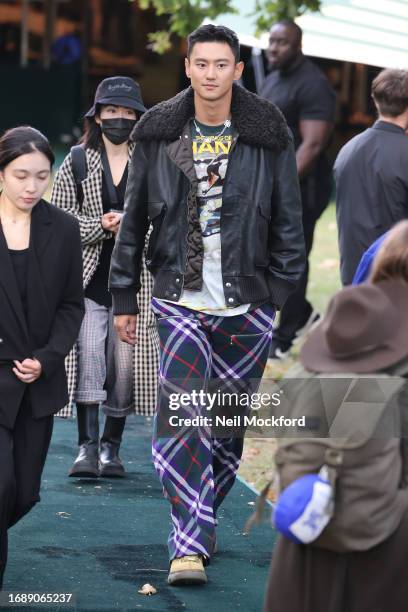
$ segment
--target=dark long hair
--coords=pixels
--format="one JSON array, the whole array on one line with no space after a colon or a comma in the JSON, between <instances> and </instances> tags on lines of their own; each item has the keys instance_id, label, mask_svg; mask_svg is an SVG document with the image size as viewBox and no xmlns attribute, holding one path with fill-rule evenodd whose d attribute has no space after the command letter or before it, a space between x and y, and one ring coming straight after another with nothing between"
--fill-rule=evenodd
<instances>
[{"instance_id":1,"label":"dark long hair","mask_svg":"<svg viewBox=\"0 0 408 612\"><path fill-rule=\"evenodd\" d=\"M96 151L101 151L103 144L101 127L97 124L95 120L95 116L91 117L86 117L84 120L84 129L83 134L79 140L79 144L83 144L85 149L92 149ZM96 111L99 112L99 107Z\"/></svg>"},{"instance_id":2,"label":"dark long hair","mask_svg":"<svg viewBox=\"0 0 408 612\"><path fill-rule=\"evenodd\" d=\"M7 130L0 139L0 170L3 170L6 166L17 158L23 155L38 151L44 154L49 161L51 168L55 162L55 158L47 138L38 130L29 126L20 126Z\"/></svg>"}]
</instances>

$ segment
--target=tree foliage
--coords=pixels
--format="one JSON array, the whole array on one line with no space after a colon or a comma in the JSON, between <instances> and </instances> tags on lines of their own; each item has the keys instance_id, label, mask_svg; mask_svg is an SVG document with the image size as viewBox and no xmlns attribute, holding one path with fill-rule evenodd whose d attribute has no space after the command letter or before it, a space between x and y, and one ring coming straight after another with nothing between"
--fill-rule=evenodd
<instances>
[{"instance_id":1,"label":"tree foliage","mask_svg":"<svg viewBox=\"0 0 408 612\"><path fill-rule=\"evenodd\" d=\"M183 38L196 28L203 22L205 18L214 19L220 15L226 13L234 13L238 12L233 8L233 0L139 0L139 5L141 9L153 8L158 16L169 14L169 25L168 29L149 33L150 48L159 53L163 53L171 47L170 35L173 33Z\"/></svg>"},{"instance_id":2,"label":"tree foliage","mask_svg":"<svg viewBox=\"0 0 408 612\"><path fill-rule=\"evenodd\" d=\"M285 19L293 19L303 14L307 11L317 12L321 6L321 0L256 0L255 9L254 13L257 17L256 24L258 33L267 31L277 21Z\"/></svg>"},{"instance_id":3,"label":"tree foliage","mask_svg":"<svg viewBox=\"0 0 408 612\"><path fill-rule=\"evenodd\" d=\"M139 7L144 10L153 8L158 16L169 15L169 24L168 29L149 33L149 46L158 53L163 53L171 48L171 35L176 34L183 38L200 25L206 18L212 20L223 14L237 13L233 0L139 0ZM308 10L315 11L319 10L322 0L256 0L255 7L256 25L258 33L269 29L276 20L296 17Z\"/></svg>"}]
</instances>

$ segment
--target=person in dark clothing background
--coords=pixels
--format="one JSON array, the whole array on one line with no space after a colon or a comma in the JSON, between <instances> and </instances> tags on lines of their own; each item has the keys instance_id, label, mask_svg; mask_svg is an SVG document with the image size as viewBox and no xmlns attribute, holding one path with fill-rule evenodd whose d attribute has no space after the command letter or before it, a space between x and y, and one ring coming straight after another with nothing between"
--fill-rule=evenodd
<instances>
[{"instance_id":1,"label":"person in dark clothing background","mask_svg":"<svg viewBox=\"0 0 408 612\"><path fill-rule=\"evenodd\" d=\"M329 202L332 182L330 163L325 153L325 149L334 125L336 100L334 91L327 79L320 69L302 54L302 30L293 21L281 21L273 26L270 32L268 59L273 70L266 79L260 92L261 96L274 103L283 113L294 136L298 174L300 182L303 212L303 223L307 257L311 251L315 225L317 220ZM275 328L270 357L280 359L287 357L293 343L320 317L306 298L309 268L307 263L297 288L288 299L280 314L279 327Z\"/></svg>"},{"instance_id":2,"label":"person in dark clothing background","mask_svg":"<svg viewBox=\"0 0 408 612\"><path fill-rule=\"evenodd\" d=\"M341 149L335 162L334 173L336 184L336 201L339 238L341 279L344 286L351 283L362 255L375 240L399 221L408 217L408 138L405 132L408 127L408 70L385 69L377 76L372 85L372 95L378 111L378 119L374 125L352 139Z\"/></svg>"}]
</instances>

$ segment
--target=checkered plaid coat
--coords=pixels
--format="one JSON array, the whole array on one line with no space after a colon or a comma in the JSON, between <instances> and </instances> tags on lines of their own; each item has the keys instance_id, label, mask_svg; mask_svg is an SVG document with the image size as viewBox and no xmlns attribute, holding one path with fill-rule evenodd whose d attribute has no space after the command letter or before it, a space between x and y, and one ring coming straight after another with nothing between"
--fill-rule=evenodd
<instances>
[{"instance_id":1,"label":"checkered plaid coat","mask_svg":"<svg viewBox=\"0 0 408 612\"><path fill-rule=\"evenodd\" d=\"M67 155L55 177L51 199L52 203L76 217L79 222L83 252L83 280L84 288L88 285L97 267L102 248L103 240L108 237L101 225L100 220L103 214L102 193L102 165L100 153L91 149L86 150L88 174L82 185L84 197L81 212L77 199L76 186L72 170L71 154ZM150 307L153 279L144 264L141 279L142 285L138 298L140 309L136 331L138 340L134 353L134 405L136 414L153 415L156 406L157 376L159 361L159 344L154 317ZM69 403L57 415L65 417L72 416L73 399L76 387L77 371L77 363L76 346L66 359L69 396ZM135 145L131 144L129 148L129 159Z\"/></svg>"}]
</instances>

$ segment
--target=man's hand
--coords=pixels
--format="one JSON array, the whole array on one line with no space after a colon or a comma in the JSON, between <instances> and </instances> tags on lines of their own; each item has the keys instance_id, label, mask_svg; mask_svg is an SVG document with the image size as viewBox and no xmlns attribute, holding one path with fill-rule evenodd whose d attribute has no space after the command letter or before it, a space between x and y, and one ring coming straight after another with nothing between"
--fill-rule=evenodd
<instances>
[{"instance_id":1,"label":"man's hand","mask_svg":"<svg viewBox=\"0 0 408 612\"><path fill-rule=\"evenodd\" d=\"M114 317L114 326L117 333L121 341L125 342L131 345L135 345L137 343L136 332L137 315L119 315Z\"/></svg>"},{"instance_id":2,"label":"man's hand","mask_svg":"<svg viewBox=\"0 0 408 612\"><path fill-rule=\"evenodd\" d=\"M104 229L112 232L116 234L119 228L120 223L122 216L120 213L110 212L103 215L101 219L101 224Z\"/></svg>"},{"instance_id":3,"label":"man's hand","mask_svg":"<svg viewBox=\"0 0 408 612\"><path fill-rule=\"evenodd\" d=\"M15 367L13 369L14 374L16 375L18 379L24 383L30 384L36 380L41 376L42 370L42 364L36 359L32 359L28 358L23 361L14 360Z\"/></svg>"}]
</instances>

